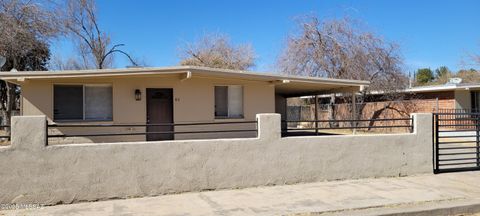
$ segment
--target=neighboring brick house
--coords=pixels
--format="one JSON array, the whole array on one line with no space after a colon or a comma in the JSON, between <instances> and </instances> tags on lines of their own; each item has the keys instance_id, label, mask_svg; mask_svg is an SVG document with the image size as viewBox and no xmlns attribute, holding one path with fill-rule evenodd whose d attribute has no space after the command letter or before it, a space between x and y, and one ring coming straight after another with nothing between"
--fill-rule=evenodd
<instances>
[{"instance_id":1,"label":"neighboring brick house","mask_svg":"<svg viewBox=\"0 0 480 216\"><path fill-rule=\"evenodd\" d=\"M417 100L418 110L425 112L433 112L449 110L466 111L479 108L480 84L446 84L444 85L430 86L416 87L405 90L415 96L416 101Z\"/></svg>"},{"instance_id":2,"label":"neighboring brick house","mask_svg":"<svg viewBox=\"0 0 480 216\"><path fill-rule=\"evenodd\" d=\"M418 111L425 112L435 112L440 109L455 109L456 104L455 99L455 95L454 91L443 91L441 92L419 92L415 93L416 99L415 99L418 103L416 104L417 108Z\"/></svg>"},{"instance_id":3,"label":"neighboring brick house","mask_svg":"<svg viewBox=\"0 0 480 216\"><path fill-rule=\"evenodd\" d=\"M370 101L357 105L357 109L361 111L357 118L361 119L382 118L394 118L407 117L412 113L417 112L425 112L429 113L440 112L469 112L472 110L479 110L480 106L480 84L449 84L442 85L415 87L404 90L407 95L404 100L398 101L386 101L380 96L377 101L374 96ZM314 109L313 105L305 105L300 108L291 107L290 117L291 121L295 119L302 120L314 119ZM343 101L341 95L334 106L335 114L335 119L351 119L352 115L351 110L351 104ZM318 119L328 119L329 115L329 95L319 95ZM382 109L389 103L390 108L378 112ZM304 100L313 102L311 98L304 98ZM363 105L363 109L358 108Z\"/></svg>"}]
</instances>

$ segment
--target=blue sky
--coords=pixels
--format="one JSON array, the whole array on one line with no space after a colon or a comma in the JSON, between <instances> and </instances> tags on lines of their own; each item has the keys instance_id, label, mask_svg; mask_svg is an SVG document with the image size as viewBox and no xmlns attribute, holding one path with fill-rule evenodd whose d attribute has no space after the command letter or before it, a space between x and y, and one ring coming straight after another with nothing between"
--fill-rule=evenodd
<instances>
[{"instance_id":1,"label":"blue sky","mask_svg":"<svg viewBox=\"0 0 480 216\"><path fill-rule=\"evenodd\" d=\"M99 13L100 24L104 30L111 33L113 42L126 44L125 50L138 57L144 59L149 66L169 66L178 64L178 47L185 42L192 41L209 32L222 32L230 35L233 43L251 43L259 56L255 70L264 71L273 71L276 58L284 45L286 36L295 30L295 17L307 14L313 14L323 18L339 18L346 16L361 20L371 30L388 40L398 42L401 46L407 72L422 67L434 68L443 65L455 70L461 68L460 61L468 58L468 53L480 53L480 0L435 0L388 0L368 0L362 1L346 0L342 1L310 0L263 0L239 0L235 1L205 0L199 1L189 0L164 1L154 0L133 1L121 0L97 0ZM54 45L54 53L63 56L74 55L69 41L61 41ZM127 61L120 56L116 62L116 67L126 67Z\"/></svg>"}]
</instances>

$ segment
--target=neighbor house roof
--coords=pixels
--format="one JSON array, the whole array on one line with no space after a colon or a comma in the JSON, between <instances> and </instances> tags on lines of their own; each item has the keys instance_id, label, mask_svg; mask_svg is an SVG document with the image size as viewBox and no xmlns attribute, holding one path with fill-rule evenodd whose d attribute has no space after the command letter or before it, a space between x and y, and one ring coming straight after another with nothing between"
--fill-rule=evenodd
<instances>
[{"instance_id":1,"label":"neighbor house roof","mask_svg":"<svg viewBox=\"0 0 480 216\"><path fill-rule=\"evenodd\" d=\"M334 92L358 91L365 86L369 85L369 81L349 80L341 79L319 78L285 75L276 74L261 72L221 69L213 68L190 66L174 66L174 67L136 68L114 69L81 70L61 71L28 71L4 72L0 73L0 78L13 83L22 84L25 80L48 79L83 78L102 77L149 76L179 74L185 79L193 77L212 77L238 79L269 82L275 85L276 92L287 96L298 96L312 94Z\"/></svg>"},{"instance_id":2,"label":"neighbor house roof","mask_svg":"<svg viewBox=\"0 0 480 216\"><path fill-rule=\"evenodd\" d=\"M416 93L431 92L449 91L462 90L479 90L480 88L480 84L475 83L473 84L466 83L463 83L459 84L446 84L442 85L422 86L409 88L404 91L407 92L412 92Z\"/></svg>"}]
</instances>

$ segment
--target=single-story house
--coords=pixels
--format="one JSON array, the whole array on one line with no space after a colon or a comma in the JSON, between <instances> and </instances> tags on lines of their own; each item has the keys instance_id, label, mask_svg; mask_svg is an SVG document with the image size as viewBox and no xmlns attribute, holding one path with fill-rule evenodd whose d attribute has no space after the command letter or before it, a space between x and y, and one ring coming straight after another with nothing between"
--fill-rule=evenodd
<instances>
[{"instance_id":1,"label":"single-story house","mask_svg":"<svg viewBox=\"0 0 480 216\"><path fill-rule=\"evenodd\" d=\"M124 133L154 131L172 131L191 130L191 128L174 125L161 127L157 124L174 124L202 122L231 122L254 121L257 113L279 113L285 116L286 108L286 98L337 92L356 92L370 83L364 81L301 77L243 71L187 66L178 66L174 67L110 69L69 71L6 72L1 74L1 79L21 86L21 115L46 115L50 124L99 124L128 125L124 127L106 127L102 128L80 127L60 127L50 133L65 133L82 134L99 132ZM157 140L190 138L192 134L144 134L125 137L121 140ZM86 137L87 140L101 142L110 140L106 137ZM224 129L235 126L226 124L215 126ZM203 137L218 137L223 135L217 134L210 134ZM214 126L204 126L200 129L207 129ZM133 124L144 125L139 128Z\"/></svg>"},{"instance_id":2,"label":"single-story house","mask_svg":"<svg viewBox=\"0 0 480 216\"><path fill-rule=\"evenodd\" d=\"M466 83L460 83L456 84L452 83L448 83L444 85L423 86L406 89L407 92L416 96L415 98L419 100L421 106L419 109L424 112L432 112L454 110L452 111L468 112L471 110L479 110L480 106L480 84L476 83L472 84Z\"/></svg>"}]
</instances>

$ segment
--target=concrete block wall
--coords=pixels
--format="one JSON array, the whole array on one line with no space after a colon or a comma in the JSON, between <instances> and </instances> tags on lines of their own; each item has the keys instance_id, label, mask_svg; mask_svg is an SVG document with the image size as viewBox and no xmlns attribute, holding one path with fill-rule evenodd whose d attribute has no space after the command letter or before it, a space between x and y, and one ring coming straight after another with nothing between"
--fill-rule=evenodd
<instances>
[{"instance_id":1,"label":"concrete block wall","mask_svg":"<svg viewBox=\"0 0 480 216\"><path fill-rule=\"evenodd\" d=\"M406 134L326 136L312 137L281 137L279 114L258 114L258 138L160 141L154 142L94 143L84 144L46 146L46 120L44 116L22 116L12 118L12 146L0 147L0 203L12 203L51 204L158 195L194 191L237 188L330 180L375 177L402 176L432 172L431 126L432 118L431 114L414 114L414 132Z\"/></svg>"}]
</instances>

